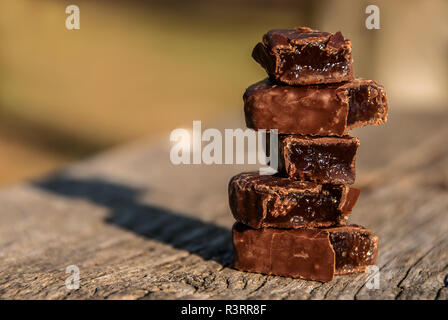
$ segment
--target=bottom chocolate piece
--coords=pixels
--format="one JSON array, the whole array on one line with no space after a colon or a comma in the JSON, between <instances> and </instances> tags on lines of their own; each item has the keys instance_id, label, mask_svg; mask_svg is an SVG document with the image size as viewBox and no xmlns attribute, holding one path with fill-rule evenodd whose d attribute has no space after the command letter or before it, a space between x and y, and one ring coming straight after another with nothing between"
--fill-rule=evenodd
<instances>
[{"instance_id":1,"label":"bottom chocolate piece","mask_svg":"<svg viewBox=\"0 0 448 320\"><path fill-rule=\"evenodd\" d=\"M376 264L378 245L378 238L371 230L355 225L328 228L296 229L276 229L272 228L258 229L253 229L241 223L236 222L232 230L235 255L234 266L238 270L320 281L332 281L335 274L345 274L365 272L367 266Z\"/></svg>"}]
</instances>

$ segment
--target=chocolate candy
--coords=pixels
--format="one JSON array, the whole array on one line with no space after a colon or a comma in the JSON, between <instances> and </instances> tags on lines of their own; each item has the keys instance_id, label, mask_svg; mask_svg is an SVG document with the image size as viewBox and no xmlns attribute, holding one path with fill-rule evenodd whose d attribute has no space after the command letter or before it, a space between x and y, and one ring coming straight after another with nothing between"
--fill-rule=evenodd
<instances>
[{"instance_id":1,"label":"chocolate candy","mask_svg":"<svg viewBox=\"0 0 448 320\"><path fill-rule=\"evenodd\" d=\"M231 212L237 221L233 227L233 242L235 254L234 267L239 270L329 282L338 274L347 274L366 271L367 267L376 264L378 245L378 239L370 230L354 225L346 225L348 217L360 194L360 190L349 186L355 182L355 163L359 140L347 134L351 129L362 126L383 124L387 121L388 103L384 87L371 80L354 79L351 42L343 37L340 32L333 34L302 27L291 30L272 30L265 34L262 42L257 44L252 53L253 58L267 70L269 78L254 84L247 89L243 96L246 126L255 130L278 130L278 150L270 150L270 142L265 145L273 165L278 162L278 173L274 176L255 173L242 173L233 177L229 183L228 189Z\"/></svg>"},{"instance_id":2,"label":"chocolate candy","mask_svg":"<svg viewBox=\"0 0 448 320\"><path fill-rule=\"evenodd\" d=\"M298 87L280 85L267 78L249 87L243 97L246 123L247 127L257 130L264 129L278 129L278 133L285 134L317 135L324 136L340 136L347 135L349 130L361 126L373 124L377 125L385 123L387 119L388 105L386 94L382 86L371 80L362 80L358 79L347 83Z\"/></svg>"},{"instance_id":3,"label":"chocolate candy","mask_svg":"<svg viewBox=\"0 0 448 320\"><path fill-rule=\"evenodd\" d=\"M303 181L309 181L318 183L345 184L353 184L355 180L355 162L356 152L360 142L357 138L348 136L340 137L314 137L294 135L279 135L279 150L278 155L279 173L287 176L292 179Z\"/></svg>"},{"instance_id":4,"label":"chocolate candy","mask_svg":"<svg viewBox=\"0 0 448 320\"><path fill-rule=\"evenodd\" d=\"M330 226L346 224L347 219L360 194L360 190L343 185L322 185L309 182L300 182L276 176L262 175L255 173L242 173L233 177L229 183L229 202L232 214L236 220L254 228L274 227L279 228L294 228Z\"/></svg>"},{"instance_id":5,"label":"chocolate candy","mask_svg":"<svg viewBox=\"0 0 448 320\"><path fill-rule=\"evenodd\" d=\"M260 229L253 229L240 223L235 223L232 230L234 251L235 252L234 267L239 270L320 281L332 281L335 274L348 274L366 271L367 267L376 263L378 246L378 238L370 230L355 225L339 227L318 229L291 229L287 230L270 228Z\"/></svg>"},{"instance_id":6,"label":"chocolate candy","mask_svg":"<svg viewBox=\"0 0 448 320\"><path fill-rule=\"evenodd\" d=\"M271 78L289 85L304 85L324 83L332 83L353 80L353 75L351 45L350 40L344 38L340 31L334 34L316 31L305 27L301 27L293 29L272 30L265 34L262 42L257 44L252 53L252 57L266 70Z\"/></svg>"}]
</instances>

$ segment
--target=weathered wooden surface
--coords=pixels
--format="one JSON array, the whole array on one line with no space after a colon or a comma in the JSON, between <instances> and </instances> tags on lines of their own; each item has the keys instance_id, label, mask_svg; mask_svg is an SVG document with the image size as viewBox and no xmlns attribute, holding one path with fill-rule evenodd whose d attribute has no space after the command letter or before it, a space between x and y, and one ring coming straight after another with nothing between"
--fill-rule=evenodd
<instances>
[{"instance_id":1,"label":"weathered wooden surface","mask_svg":"<svg viewBox=\"0 0 448 320\"><path fill-rule=\"evenodd\" d=\"M232 257L230 230L233 221L227 205L227 183L231 176L245 169L240 166L174 166L169 163L167 135L158 142L137 144L112 151L71 167L58 174L35 182L8 187L0 192L0 298L82 299L125 298L133 299L182 298L204 299L208 298L295 299L448 299L448 287L448 114L418 115L393 113L386 126L360 129L354 133L362 139L357 162L357 185L364 189L350 221L372 228L380 237L380 253L378 263L380 270L380 289L367 289L365 274L337 277L331 284L238 272L229 267ZM71 264L80 268L80 290L69 290L65 287L66 269ZM230 121L228 125L235 127L241 124Z\"/></svg>"}]
</instances>

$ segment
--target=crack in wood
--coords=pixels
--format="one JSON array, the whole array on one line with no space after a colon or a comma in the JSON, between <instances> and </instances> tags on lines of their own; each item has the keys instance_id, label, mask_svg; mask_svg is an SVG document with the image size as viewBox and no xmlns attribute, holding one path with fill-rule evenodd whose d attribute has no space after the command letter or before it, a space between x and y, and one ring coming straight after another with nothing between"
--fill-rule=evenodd
<instances>
[{"instance_id":1,"label":"crack in wood","mask_svg":"<svg viewBox=\"0 0 448 320\"><path fill-rule=\"evenodd\" d=\"M439 299L441 292L443 289L448 287L448 274L446 274L443 280L443 284L441 288L438 289L435 297L434 300L439 300ZM444 267L446 268L445 269L448 267L448 265Z\"/></svg>"},{"instance_id":2,"label":"crack in wood","mask_svg":"<svg viewBox=\"0 0 448 320\"><path fill-rule=\"evenodd\" d=\"M400 299L399 298L403 293L405 289L406 288L401 286L402 284L406 279L409 275L412 269L416 266L426 257L436 248L437 248L438 244L430 249L413 263L409 267L402 278L397 284L396 287L400 290L396 295L394 299L396 300Z\"/></svg>"}]
</instances>

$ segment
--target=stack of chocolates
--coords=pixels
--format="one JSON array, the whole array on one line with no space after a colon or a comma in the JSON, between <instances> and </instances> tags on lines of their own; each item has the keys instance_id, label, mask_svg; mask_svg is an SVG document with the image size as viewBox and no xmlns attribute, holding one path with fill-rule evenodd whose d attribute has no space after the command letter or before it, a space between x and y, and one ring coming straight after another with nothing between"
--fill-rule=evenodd
<instances>
[{"instance_id":1,"label":"stack of chocolates","mask_svg":"<svg viewBox=\"0 0 448 320\"><path fill-rule=\"evenodd\" d=\"M301 27L290 30L272 30L265 34L262 42L257 44L252 53L253 57L267 72L270 77L251 86L244 93L244 107L247 126L255 130L278 129L278 173L274 175L261 175L257 173L242 173L232 178L229 184L229 201L232 214L237 221L232 230L235 255L234 268L245 271L322 281L332 281L335 275L365 272L367 267L376 263L378 247L378 237L370 230L357 225L348 225L347 220L360 194L360 190L350 186L355 182L355 158L359 142L358 138L347 135L350 129L371 124L379 125L387 121L388 105L384 87L371 80L354 79L350 40L344 38L340 32L333 34Z\"/></svg>"}]
</instances>

